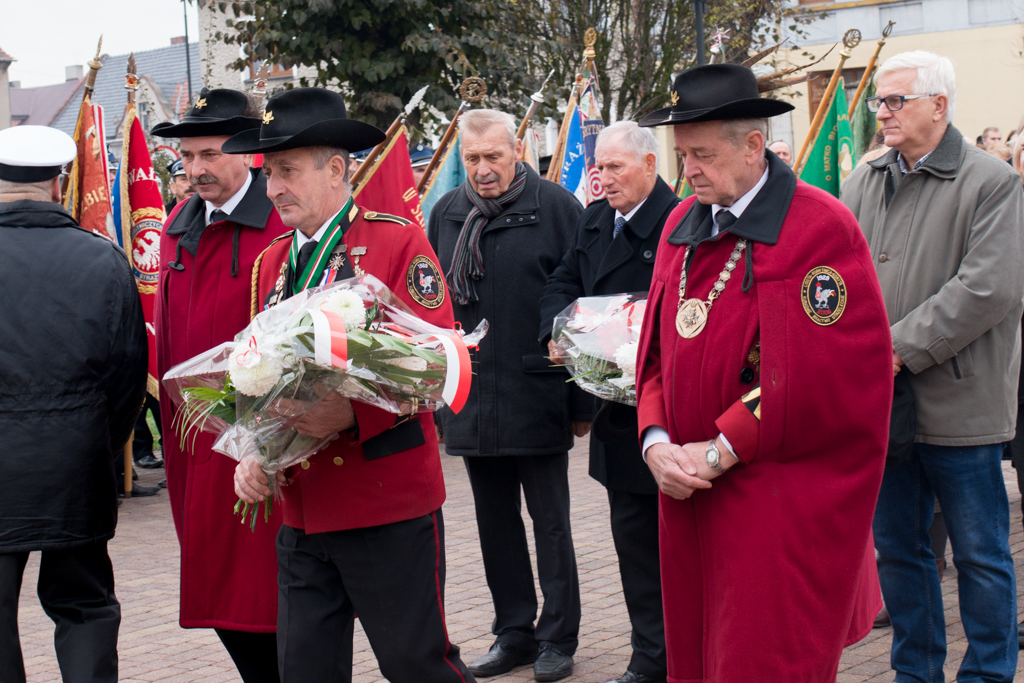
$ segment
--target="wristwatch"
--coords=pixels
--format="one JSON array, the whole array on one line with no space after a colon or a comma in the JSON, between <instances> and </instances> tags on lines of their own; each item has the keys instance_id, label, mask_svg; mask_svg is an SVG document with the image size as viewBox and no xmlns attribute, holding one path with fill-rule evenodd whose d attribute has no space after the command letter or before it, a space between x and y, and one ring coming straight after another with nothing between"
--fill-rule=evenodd
<instances>
[{"instance_id":1,"label":"wristwatch","mask_svg":"<svg viewBox=\"0 0 1024 683\"><path fill-rule=\"evenodd\" d=\"M724 470L720 463L720 453L716 445L716 440L713 439L706 448L705 453L706 463L716 472L721 474Z\"/></svg>"}]
</instances>

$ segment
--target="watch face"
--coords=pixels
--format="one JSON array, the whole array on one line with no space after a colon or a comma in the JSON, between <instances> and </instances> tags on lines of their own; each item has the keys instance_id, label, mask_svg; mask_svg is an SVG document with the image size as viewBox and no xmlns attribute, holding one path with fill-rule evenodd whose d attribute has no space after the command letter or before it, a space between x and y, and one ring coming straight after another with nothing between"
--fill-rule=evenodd
<instances>
[{"instance_id":1,"label":"watch face","mask_svg":"<svg viewBox=\"0 0 1024 683\"><path fill-rule=\"evenodd\" d=\"M718 466L720 458L720 454L713 442L706 450L706 459L708 463L712 468L716 468Z\"/></svg>"}]
</instances>

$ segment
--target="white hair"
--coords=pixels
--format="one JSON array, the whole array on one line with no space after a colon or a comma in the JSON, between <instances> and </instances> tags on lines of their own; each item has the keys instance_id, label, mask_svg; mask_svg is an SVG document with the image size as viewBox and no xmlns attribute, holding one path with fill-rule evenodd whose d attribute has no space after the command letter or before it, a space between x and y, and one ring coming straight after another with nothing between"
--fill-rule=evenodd
<instances>
[{"instance_id":1,"label":"white hair","mask_svg":"<svg viewBox=\"0 0 1024 683\"><path fill-rule=\"evenodd\" d=\"M898 54L886 60L878 69L875 76L876 85L884 75L899 71L913 69L917 72L912 93L893 93L907 95L946 95L948 103L945 118L948 123L952 122L955 112L955 74L953 62L948 58L928 51L918 50Z\"/></svg>"},{"instance_id":2,"label":"white hair","mask_svg":"<svg viewBox=\"0 0 1024 683\"><path fill-rule=\"evenodd\" d=\"M652 131L648 128L642 128L634 121L623 120L612 124L603 128L597 136L596 146L600 147L603 142L608 142L611 137L623 143L626 149L633 152L638 163L642 164L645 156L652 153L655 157L655 164L657 164L658 154L658 142Z\"/></svg>"},{"instance_id":3,"label":"white hair","mask_svg":"<svg viewBox=\"0 0 1024 683\"><path fill-rule=\"evenodd\" d=\"M477 109L464 112L459 118L459 133L467 132L476 135L482 135L494 125L503 125L507 134L507 141L514 150L517 139L517 128L515 118L510 114L489 109Z\"/></svg>"},{"instance_id":4,"label":"white hair","mask_svg":"<svg viewBox=\"0 0 1024 683\"><path fill-rule=\"evenodd\" d=\"M767 141L768 123L767 119L761 118L747 118L721 121L722 125L721 131L723 136L734 146L738 148L742 146L747 135L751 132L756 131L760 132L763 138Z\"/></svg>"}]
</instances>

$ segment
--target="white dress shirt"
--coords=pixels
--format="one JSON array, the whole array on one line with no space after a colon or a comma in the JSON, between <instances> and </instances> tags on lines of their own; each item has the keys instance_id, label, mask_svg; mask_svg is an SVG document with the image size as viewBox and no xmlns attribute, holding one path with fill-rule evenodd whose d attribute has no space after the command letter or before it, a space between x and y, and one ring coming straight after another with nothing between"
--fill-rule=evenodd
<instances>
[{"instance_id":1,"label":"white dress shirt","mask_svg":"<svg viewBox=\"0 0 1024 683\"><path fill-rule=\"evenodd\" d=\"M760 179L751 189L730 206L724 206L716 204L712 204L712 215L713 219L712 236L717 237L719 231L717 221L717 215L720 210L728 209L730 213L738 219L746 209L757 194L764 186L768 178L767 165ZM642 448L643 455L645 462L648 449L652 446L659 443L671 443L670 435L663 427L651 426L645 430ZM723 443L735 456L735 451L724 434L720 434Z\"/></svg>"},{"instance_id":2,"label":"white dress shirt","mask_svg":"<svg viewBox=\"0 0 1024 683\"><path fill-rule=\"evenodd\" d=\"M215 206L209 201L205 201L205 213L207 226L211 221L211 215L213 211L219 209L229 215L241 202L249 188L252 182L252 174L247 171L245 181L241 188L229 199L221 206Z\"/></svg>"},{"instance_id":3,"label":"white dress shirt","mask_svg":"<svg viewBox=\"0 0 1024 683\"><path fill-rule=\"evenodd\" d=\"M618 210L615 211L615 219L618 219L620 217L624 218L627 222L636 214L646 201L646 196L645 199L640 202L632 209L626 214L623 214Z\"/></svg>"},{"instance_id":4,"label":"white dress shirt","mask_svg":"<svg viewBox=\"0 0 1024 683\"><path fill-rule=\"evenodd\" d=\"M295 229L295 237L294 237L297 249L301 249L304 244L312 239L318 242L323 239L324 236L331 224L339 214L335 213L323 224L311 238L306 236L299 230Z\"/></svg>"}]
</instances>

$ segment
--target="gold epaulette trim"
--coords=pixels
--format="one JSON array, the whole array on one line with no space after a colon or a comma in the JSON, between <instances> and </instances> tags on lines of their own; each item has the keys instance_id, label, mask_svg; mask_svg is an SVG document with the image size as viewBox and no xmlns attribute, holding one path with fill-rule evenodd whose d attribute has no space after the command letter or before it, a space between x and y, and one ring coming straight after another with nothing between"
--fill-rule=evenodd
<instances>
[{"instance_id":1,"label":"gold epaulette trim","mask_svg":"<svg viewBox=\"0 0 1024 683\"><path fill-rule=\"evenodd\" d=\"M412 221L399 216L373 211L367 211L362 215L365 219L373 221L387 221L397 223L401 225L408 225L412 224Z\"/></svg>"},{"instance_id":2,"label":"gold epaulette trim","mask_svg":"<svg viewBox=\"0 0 1024 683\"><path fill-rule=\"evenodd\" d=\"M251 285L250 314L250 321L259 313L258 302L258 282L261 263L268 250L275 244L283 239L292 237L294 234L294 229L281 235L276 238L257 256L252 270Z\"/></svg>"}]
</instances>

